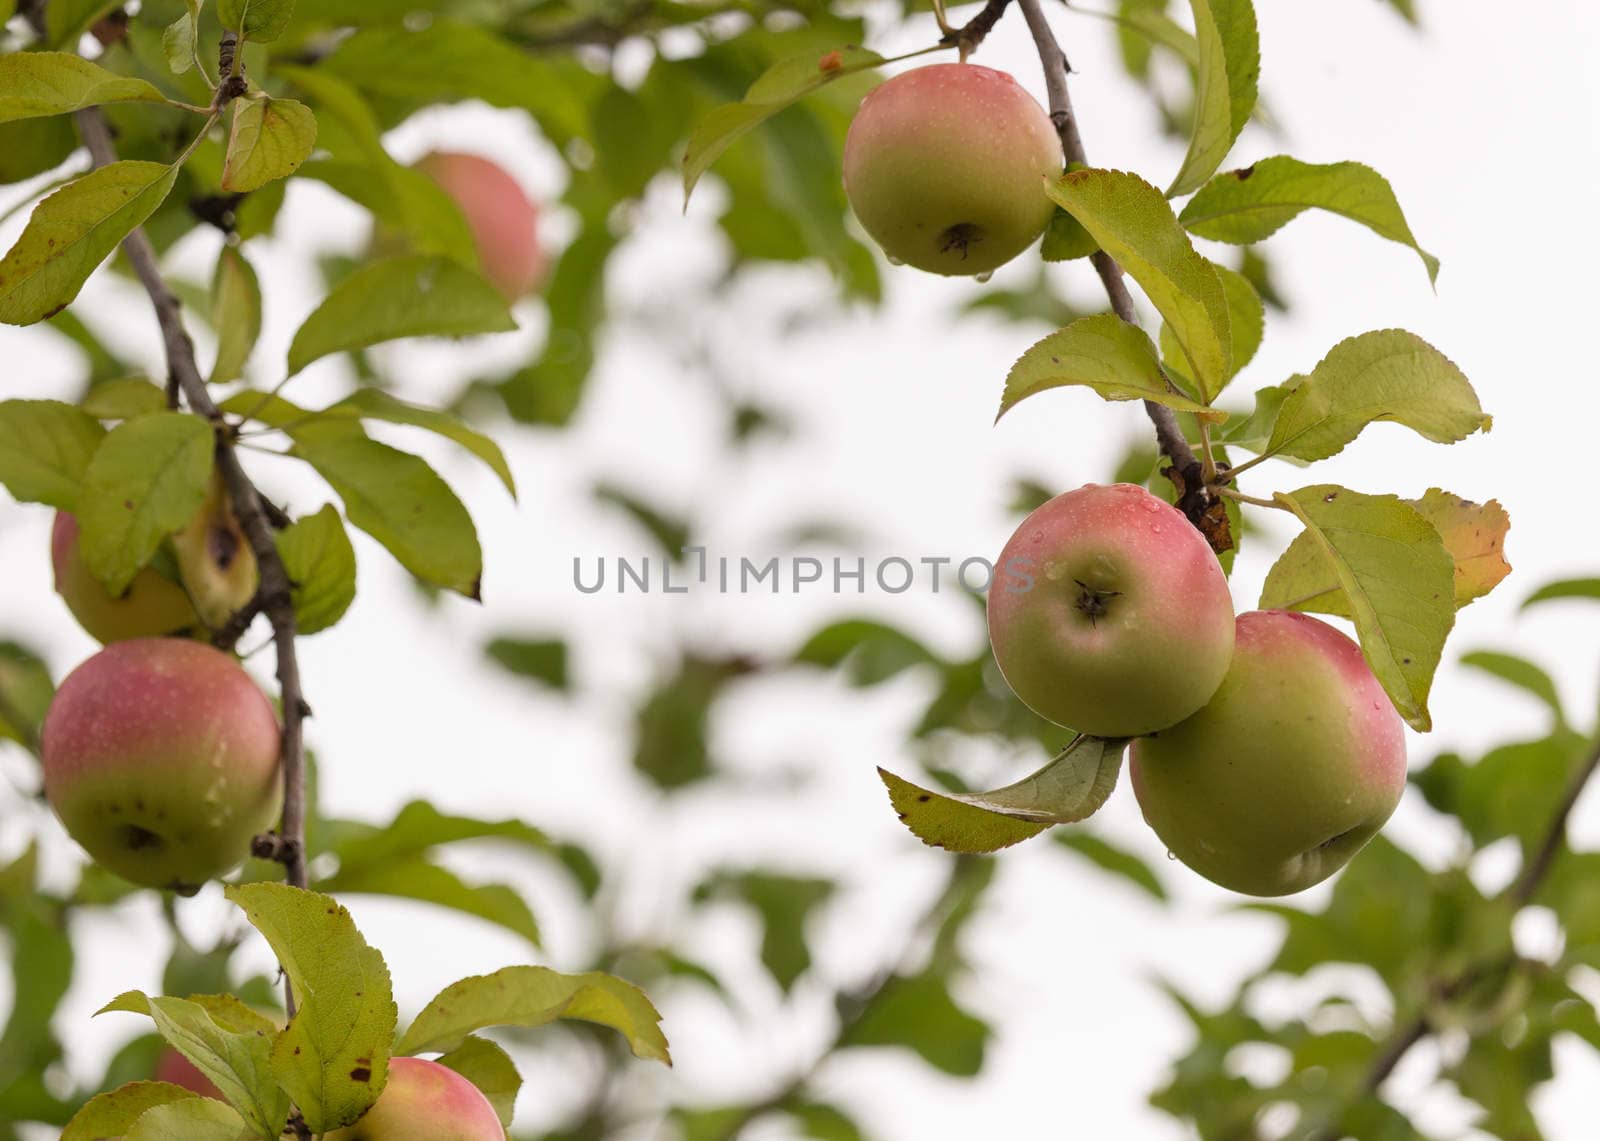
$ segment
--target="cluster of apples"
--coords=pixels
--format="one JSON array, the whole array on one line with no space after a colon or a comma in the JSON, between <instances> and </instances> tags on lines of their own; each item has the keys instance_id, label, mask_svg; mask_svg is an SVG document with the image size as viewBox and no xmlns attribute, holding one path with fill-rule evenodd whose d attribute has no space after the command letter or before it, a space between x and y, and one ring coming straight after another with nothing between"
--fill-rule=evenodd
<instances>
[{"instance_id":1,"label":"cluster of apples","mask_svg":"<svg viewBox=\"0 0 1600 1141\"><path fill-rule=\"evenodd\" d=\"M1211 547L1179 511L1139 486L1091 484L1051 499L1026 518L1000 554L988 601L988 625L995 658L1006 681L1025 704L1050 721L1099 738L1131 738L1131 778L1144 817L1173 855L1214 883L1242 893L1272 897L1304 890L1333 874L1377 833L1399 802L1407 776L1403 723L1352 639L1317 618L1282 610L1234 614L1227 582Z\"/></svg>"}]
</instances>

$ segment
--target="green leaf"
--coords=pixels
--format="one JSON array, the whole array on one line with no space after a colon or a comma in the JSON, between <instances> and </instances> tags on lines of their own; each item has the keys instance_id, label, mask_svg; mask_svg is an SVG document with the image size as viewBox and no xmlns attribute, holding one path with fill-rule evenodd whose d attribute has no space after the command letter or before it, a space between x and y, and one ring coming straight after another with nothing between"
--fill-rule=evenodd
<instances>
[{"instance_id":1,"label":"green leaf","mask_svg":"<svg viewBox=\"0 0 1600 1141\"><path fill-rule=\"evenodd\" d=\"M1061 846L1077 853L1105 871L1122 878L1156 899L1164 901L1168 898L1165 888L1152 870L1140 857L1113 845L1096 835L1080 830L1060 830L1053 834L1053 840Z\"/></svg>"},{"instance_id":2,"label":"green leaf","mask_svg":"<svg viewBox=\"0 0 1600 1141\"><path fill-rule=\"evenodd\" d=\"M435 18L412 27L361 26L317 66L370 93L411 105L480 99L492 106L525 110L534 116L551 142L558 147L588 131L590 103L609 83L576 61L561 54L532 55L482 26Z\"/></svg>"},{"instance_id":3,"label":"green leaf","mask_svg":"<svg viewBox=\"0 0 1600 1141\"><path fill-rule=\"evenodd\" d=\"M1273 497L1307 526L1269 573L1259 602L1262 609L1280 608L1333 614L1352 618L1367 662L1404 719L1419 732L1432 728L1426 698L1448 634L1454 623L1454 562L1433 526L1411 505L1394 496L1372 496L1331 485L1317 485Z\"/></svg>"},{"instance_id":4,"label":"green leaf","mask_svg":"<svg viewBox=\"0 0 1600 1141\"><path fill-rule=\"evenodd\" d=\"M1217 170L1255 109L1260 64L1259 43L1255 16L1251 0L1191 0L1198 49L1194 123L1186 157L1166 195L1173 198L1195 191Z\"/></svg>"},{"instance_id":5,"label":"green leaf","mask_svg":"<svg viewBox=\"0 0 1600 1141\"><path fill-rule=\"evenodd\" d=\"M1356 162L1309 164L1285 155L1260 160L1251 166L1217 175L1190 200L1179 216L1185 227L1202 237L1238 245L1262 241L1308 208L1324 209L1363 224L1381 236L1412 248L1424 262L1431 283L1437 277L1439 261L1419 246L1387 181L1373 169Z\"/></svg>"},{"instance_id":6,"label":"green leaf","mask_svg":"<svg viewBox=\"0 0 1600 1141\"><path fill-rule=\"evenodd\" d=\"M86 565L114 596L121 596L141 568L148 564L163 540L185 527L203 505L213 468L214 434L207 420L183 413L163 411L128 420L107 434L85 471L76 511L81 531L81 549Z\"/></svg>"},{"instance_id":7,"label":"green leaf","mask_svg":"<svg viewBox=\"0 0 1600 1141\"><path fill-rule=\"evenodd\" d=\"M806 937L806 923L815 910L829 900L836 888L834 881L765 871L718 872L695 890L696 901L729 895L744 902L760 916L763 929L761 960L768 972L785 992L790 991L797 980L811 965L811 956Z\"/></svg>"},{"instance_id":8,"label":"green leaf","mask_svg":"<svg viewBox=\"0 0 1600 1141\"><path fill-rule=\"evenodd\" d=\"M346 909L329 896L272 883L225 886L225 896L243 909L251 924L267 939L301 1001L299 1010L272 1047L272 1070L315 1134L353 1123L382 1092L397 1016L388 970L380 954L363 940Z\"/></svg>"},{"instance_id":9,"label":"green leaf","mask_svg":"<svg viewBox=\"0 0 1600 1141\"><path fill-rule=\"evenodd\" d=\"M149 997L137 990L128 991L109 1002L96 1013L124 1011L149 1015L164 1039L195 1065L243 1116L245 1123L266 1141L276 1141L289 1113L289 1099L274 1079L270 1060L277 1027L235 999L223 1001L214 997L211 1004L229 1025L220 1025L204 1004L186 999L169 997Z\"/></svg>"},{"instance_id":10,"label":"green leaf","mask_svg":"<svg viewBox=\"0 0 1600 1141\"><path fill-rule=\"evenodd\" d=\"M91 1098L73 1117L60 1136L60 1141L100 1141L105 1138L122 1137L146 1111L158 1106L199 1099L194 1092L170 1083L138 1080Z\"/></svg>"},{"instance_id":11,"label":"green leaf","mask_svg":"<svg viewBox=\"0 0 1600 1141\"><path fill-rule=\"evenodd\" d=\"M313 113L306 105L291 99L272 99L264 95L236 101L221 183L224 190L241 193L257 190L268 183L292 175L312 153L317 139L317 123Z\"/></svg>"},{"instance_id":12,"label":"green leaf","mask_svg":"<svg viewBox=\"0 0 1600 1141\"><path fill-rule=\"evenodd\" d=\"M535 917L526 902L512 889L502 884L470 885L445 868L421 859L409 859L344 868L315 885L318 890L332 894L374 894L421 901L475 916L520 936L536 947L541 945L540 931Z\"/></svg>"},{"instance_id":13,"label":"green leaf","mask_svg":"<svg viewBox=\"0 0 1600 1141\"><path fill-rule=\"evenodd\" d=\"M552 844L542 831L518 819L488 821L442 813L427 801L418 800L407 803L388 825L383 827L346 821L338 822L338 835L329 848L339 860L341 869L376 864L419 856L440 845L472 840L493 839L505 840L544 854L551 853Z\"/></svg>"},{"instance_id":14,"label":"green leaf","mask_svg":"<svg viewBox=\"0 0 1600 1141\"><path fill-rule=\"evenodd\" d=\"M165 96L153 85L143 80L118 75L76 55L64 52L38 51L0 56L0 123L29 118L63 115L85 108L116 102L166 102Z\"/></svg>"},{"instance_id":15,"label":"green leaf","mask_svg":"<svg viewBox=\"0 0 1600 1141\"><path fill-rule=\"evenodd\" d=\"M1530 694L1547 706L1554 715L1557 727L1564 728L1566 724L1562 703L1554 682L1548 673L1531 661L1511 654L1489 651L1474 651L1463 655L1460 660L1463 666L1480 670Z\"/></svg>"},{"instance_id":16,"label":"green leaf","mask_svg":"<svg viewBox=\"0 0 1600 1141\"><path fill-rule=\"evenodd\" d=\"M324 356L412 336L461 336L508 331L517 328L501 295L480 276L454 262L440 257L410 256L378 262L356 271L343 280L306 320L295 335L289 351L288 372L293 375Z\"/></svg>"},{"instance_id":17,"label":"green leaf","mask_svg":"<svg viewBox=\"0 0 1600 1141\"><path fill-rule=\"evenodd\" d=\"M1099 249L1098 243L1076 218L1058 207L1052 216L1040 246L1040 257L1047 262L1056 262L1088 257Z\"/></svg>"},{"instance_id":18,"label":"green leaf","mask_svg":"<svg viewBox=\"0 0 1600 1141\"><path fill-rule=\"evenodd\" d=\"M512 497L516 497L515 479L500 447L489 437L473 429L452 413L406 403L377 388L362 388L332 407L329 411L352 410L363 418L423 428L455 442L483 461L499 478Z\"/></svg>"},{"instance_id":19,"label":"green leaf","mask_svg":"<svg viewBox=\"0 0 1600 1141\"><path fill-rule=\"evenodd\" d=\"M813 634L795 654L794 662L830 668L846 667L851 685L866 687L882 683L915 666L938 663L939 659L921 643L897 628L871 620L855 619L832 623Z\"/></svg>"},{"instance_id":20,"label":"green leaf","mask_svg":"<svg viewBox=\"0 0 1600 1141\"><path fill-rule=\"evenodd\" d=\"M928 971L916 976L895 976L874 996L859 1018L840 1037L840 1048L868 1046L894 1046L914 1050L925 1062L942 1072L957 1077L973 1077L981 1070L990 1029L982 1022L958 1007L951 997L946 979Z\"/></svg>"},{"instance_id":21,"label":"green leaf","mask_svg":"<svg viewBox=\"0 0 1600 1141\"><path fill-rule=\"evenodd\" d=\"M1101 247L1136 280L1173 331L1203 402L1214 400L1232 373L1231 335L1227 298L1214 266L1195 251L1162 193L1135 175L1108 170L1084 169L1070 172L1046 188L1051 197L1083 224Z\"/></svg>"},{"instance_id":22,"label":"green leaf","mask_svg":"<svg viewBox=\"0 0 1600 1141\"><path fill-rule=\"evenodd\" d=\"M349 521L382 543L407 570L427 582L478 600L482 567L481 548L469 513L445 482L422 459L372 440L353 425L307 424L292 430L293 454L311 464L341 497Z\"/></svg>"},{"instance_id":23,"label":"green leaf","mask_svg":"<svg viewBox=\"0 0 1600 1141\"><path fill-rule=\"evenodd\" d=\"M17 399L0 402L0 480L18 502L39 502L67 511L75 510L86 471L106 432L93 416L71 405L54 401Z\"/></svg>"},{"instance_id":24,"label":"green leaf","mask_svg":"<svg viewBox=\"0 0 1600 1141\"><path fill-rule=\"evenodd\" d=\"M194 67L197 57L198 23L203 0L185 0L187 10L165 28L162 38L162 47L170 69L174 74L182 75Z\"/></svg>"},{"instance_id":25,"label":"green leaf","mask_svg":"<svg viewBox=\"0 0 1600 1141\"><path fill-rule=\"evenodd\" d=\"M1523 610L1536 604L1555 600L1568 599L1579 599L1600 600L1600 578L1575 578L1548 583L1534 591L1522 604Z\"/></svg>"},{"instance_id":26,"label":"green leaf","mask_svg":"<svg viewBox=\"0 0 1600 1141\"><path fill-rule=\"evenodd\" d=\"M1103 806L1117 782L1127 741L1080 736L1041 769L1017 783L993 791L970 794L940 793L922 789L880 768L879 775L888 789L891 803L907 827L926 844L962 853L988 853L1030 838L1050 826L1084 820Z\"/></svg>"},{"instance_id":27,"label":"green leaf","mask_svg":"<svg viewBox=\"0 0 1600 1141\"><path fill-rule=\"evenodd\" d=\"M516 1096L522 1085L522 1079L509 1055L500 1046L483 1038L468 1036L459 1047L435 1060L466 1078L481 1091L494 1107L503 1127L509 1129L512 1123Z\"/></svg>"},{"instance_id":28,"label":"green leaf","mask_svg":"<svg viewBox=\"0 0 1600 1141\"><path fill-rule=\"evenodd\" d=\"M1163 373L1154 347L1146 334L1112 314L1104 313L1082 318L1031 346L1015 363L1008 374L997 420L1022 400L1046 390L1073 385L1088 387L1107 400L1143 399L1185 411L1199 411L1204 407L1178 392Z\"/></svg>"},{"instance_id":29,"label":"green leaf","mask_svg":"<svg viewBox=\"0 0 1600 1141\"><path fill-rule=\"evenodd\" d=\"M716 107L698 122L691 133L683 161L685 204L701 175L739 138L781 110L833 80L881 65L886 60L876 53L859 47L843 47L821 54L810 52L775 63L749 87L742 102Z\"/></svg>"},{"instance_id":30,"label":"green leaf","mask_svg":"<svg viewBox=\"0 0 1600 1141\"><path fill-rule=\"evenodd\" d=\"M1369 424L1379 421L1395 421L1438 443L1453 443L1492 425L1492 419L1484 414L1469 381L1454 364L1422 339L1400 329L1366 333L1341 342L1284 398L1263 455L1282 454L1313 462L1337 454Z\"/></svg>"},{"instance_id":31,"label":"green leaf","mask_svg":"<svg viewBox=\"0 0 1600 1141\"><path fill-rule=\"evenodd\" d=\"M37 654L14 642L0 641L0 740L13 740L31 749L36 749L43 720L55 692L49 668Z\"/></svg>"},{"instance_id":32,"label":"green leaf","mask_svg":"<svg viewBox=\"0 0 1600 1141\"><path fill-rule=\"evenodd\" d=\"M0 185L8 185L29 179L56 169L73 153L78 143L72 120L65 117L55 117L21 120L0 125Z\"/></svg>"},{"instance_id":33,"label":"green leaf","mask_svg":"<svg viewBox=\"0 0 1600 1141\"><path fill-rule=\"evenodd\" d=\"M143 1113L124 1136L123 1141L237 1141L245 1123L237 1112L221 1101L199 1097L156 1106Z\"/></svg>"},{"instance_id":34,"label":"green leaf","mask_svg":"<svg viewBox=\"0 0 1600 1141\"><path fill-rule=\"evenodd\" d=\"M264 43L278 39L287 28L295 7L295 0L218 0L217 10L219 20L225 29L238 32L248 41Z\"/></svg>"},{"instance_id":35,"label":"green leaf","mask_svg":"<svg viewBox=\"0 0 1600 1141\"><path fill-rule=\"evenodd\" d=\"M542 683L555 690L567 690L569 683L567 646L564 641L553 639L518 639L503 637L492 640L484 649L489 658L514 675Z\"/></svg>"},{"instance_id":36,"label":"green leaf","mask_svg":"<svg viewBox=\"0 0 1600 1141\"><path fill-rule=\"evenodd\" d=\"M123 161L106 165L72 182L43 200L35 209L19 240L0 262L0 323L28 325L49 317L72 302L96 267L166 199L177 177L178 167L153 162Z\"/></svg>"},{"instance_id":37,"label":"green leaf","mask_svg":"<svg viewBox=\"0 0 1600 1141\"><path fill-rule=\"evenodd\" d=\"M262 301L259 283L253 268L238 249L224 246L219 256L211 287L212 324L217 332L218 345L208 382L214 384L239 379L260 334L262 323Z\"/></svg>"},{"instance_id":38,"label":"green leaf","mask_svg":"<svg viewBox=\"0 0 1600 1141\"><path fill-rule=\"evenodd\" d=\"M467 977L449 986L426 1006L400 1039L399 1054L455 1050L475 1031L491 1026L538 1027L559 1019L575 1019L610 1027L623 1035L636 1057L671 1063L667 1043L659 1028L660 1015L640 989L620 979L600 972L566 975L543 967L511 966L489 975Z\"/></svg>"},{"instance_id":39,"label":"green leaf","mask_svg":"<svg viewBox=\"0 0 1600 1141\"><path fill-rule=\"evenodd\" d=\"M141 377L125 377L107 380L94 384L78 405L81 409L96 419L118 421L134 419L140 416L163 411L167 408L166 395L162 388Z\"/></svg>"},{"instance_id":40,"label":"green leaf","mask_svg":"<svg viewBox=\"0 0 1600 1141\"><path fill-rule=\"evenodd\" d=\"M274 537L291 583L297 634L302 636L317 633L334 625L343 617L356 596L356 557L339 511L329 503L314 514L300 518Z\"/></svg>"}]
</instances>

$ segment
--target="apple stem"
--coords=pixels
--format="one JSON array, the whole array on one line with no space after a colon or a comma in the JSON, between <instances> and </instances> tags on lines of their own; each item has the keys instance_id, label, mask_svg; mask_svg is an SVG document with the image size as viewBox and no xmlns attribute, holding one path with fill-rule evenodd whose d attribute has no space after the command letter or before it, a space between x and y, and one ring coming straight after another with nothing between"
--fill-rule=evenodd
<instances>
[{"instance_id":1,"label":"apple stem","mask_svg":"<svg viewBox=\"0 0 1600 1141\"><path fill-rule=\"evenodd\" d=\"M272 626L282 710L281 765L285 791L283 812L275 858L284 865L286 882L300 889L308 886L305 858L305 797L303 723L311 711L303 695L296 650L295 621L290 578L276 546L274 527L284 521L281 515L256 488L240 462L224 416L211 397L197 363L193 343L184 327L180 303L161 274L155 249L142 228L134 228L122 247L152 304L161 330L170 377L195 413L211 422L217 430L216 464L229 493L234 511L256 555L260 576L260 590L248 609L266 613ZM97 169L117 160L115 145L106 121L98 109L91 108L75 113L79 133ZM286 1010L292 1018L297 1007L287 975L284 984Z\"/></svg>"},{"instance_id":2,"label":"apple stem","mask_svg":"<svg viewBox=\"0 0 1600 1141\"><path fill-rule=\"evenodd\" d=\"M1033 37L1043 67L1051 118L1058 132L1068 165L1088 165L1085 147L1072 106L1068 85L1071 67L1042 10L1039 0L1017 0ZM1154 426L1159 448L1183 477L1184 494L1178 505L1190 522L1203 531L1200 523L1213 499L1206 468L1212 467L1208 451L1205 465L1195 454L1171 409L1147 400L1143 405ZM1097 250L1089 257L1117 317L1138 328L1138 313L1123 278L1123 270L1105 250Z\"/></svg>"}]
</instances>

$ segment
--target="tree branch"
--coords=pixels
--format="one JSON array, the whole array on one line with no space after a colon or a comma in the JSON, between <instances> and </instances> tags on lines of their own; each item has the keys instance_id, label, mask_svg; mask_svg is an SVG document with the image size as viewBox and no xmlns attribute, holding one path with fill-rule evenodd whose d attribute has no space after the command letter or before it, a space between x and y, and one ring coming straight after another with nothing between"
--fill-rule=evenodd
<instances>
[{"instance_id":1,"label":"tree branch","mask_svg":"<svg viewBox=\"0 0 1600 1141\"><path fill-rule=\"evenodd\" d=\"M1046 18L1038 0L1017 0L1034 40L1043 67L1051 118L1059 135L1067 163L1088 165L1085 148L1071 101L1067 78L1072 69ZM1144 407L1155 428L1159 448L1181 475L1185 492L1182 510L1197 526L1211 498L1204 479L1202 466L1179 426L1172 409L1146 400ZM1097 250L1090 259L1116 315L1127 323L1138 326L1138 315L1119 266L1105 250Z\"/></svg>"},{"instance_id":2,"label":"tree branch","mask_svg":"<svg viewBox=\"0 0 1600 1141\"><path fill-rule=\"evenodd\" d=\"M303 695L296 651L295 622L289 575L276 547L270 513L265 500L241 466L225 417L212 399L197 364L194 346L182 322L181 304L161 275L154 246L141 228L134 229L122 247L151 302L160 325L170 377L195 413L209 420L217 431L216 464L226 486L236 515L255 553L260 573L259 599L273 630L282 707L281 767L284 786L284 803L277 858L285 865L287 882L301 888L307 887L304 832L305 811L303 721L310 711ZM113 162L118 158L110 129L97 108L76 112L77 128L97 168ZM293 994L285 980L286 1005L292 1017L295 1007Z\"/></svg>"}]
</instances>

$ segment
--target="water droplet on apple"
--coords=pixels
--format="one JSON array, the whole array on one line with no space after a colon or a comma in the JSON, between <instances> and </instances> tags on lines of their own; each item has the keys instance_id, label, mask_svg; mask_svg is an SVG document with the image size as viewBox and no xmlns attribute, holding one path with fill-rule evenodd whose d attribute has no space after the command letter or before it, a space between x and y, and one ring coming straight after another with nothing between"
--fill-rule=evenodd
<instances>
[{"instance_id":1,"label":"water droplet on apple","mask_svg":"<svg viewBox=\"0 0 1600 1141\"><path fill-rule=\"evenodd\" d=\"M1167 850L1166 854L1166 858L1170 860L1176 861L1177 859L1176 855L1170 850Z\"/></svg>"},{"instance_id":2,"label":"water droplet on apple","mask_svg":"<svg viewBox=\"0 0 1600 1141\"><path fill-rule=\"evenodd\" d=\"M1150 526L1150 530L1152 534L1161 534L1163 529L1159 523L1152 523Z\"/></svg>"},{"instance_id":3,"label":"water droplet on apple","mask_svg":"<svg viewBox=\"0 0 1600 1141\"><path fill-rule=\"evenodd\" d=\"M903 266L905 263L904 259L891 255L887 255L887 259L890 264L894 266Z\"/></svg>"},{"instance_id":4,"label":"water droplet on apple","mask_svg":"<svg viewBox=\"0 0 1600 1141\"><path fill-rule=\"evenodd\" d=\"M1043 530L1035 530L1031 536L1032 541L1039 542L1043 539Z\"/></svg>"},{"instance_id":5,"label":"water droplet on apple","mask_svg":"<svg viewBox=\"0 0 1600 1141\"><path fill-rule=\"evenodd\" d=\"M975 275L975 281L980 284L985 284L989 282L993 275L993 271L988 271Z\"/></svg>"}]
</instances>

